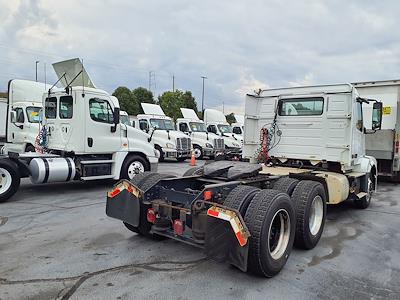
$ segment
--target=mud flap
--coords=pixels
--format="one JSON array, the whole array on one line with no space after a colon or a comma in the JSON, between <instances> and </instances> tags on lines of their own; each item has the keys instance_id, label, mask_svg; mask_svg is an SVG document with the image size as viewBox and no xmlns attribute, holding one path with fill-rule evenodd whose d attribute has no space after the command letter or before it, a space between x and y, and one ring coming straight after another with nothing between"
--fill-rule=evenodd
<instances>
[{"instance_id":1,"label":"mud flap","mask_svg":"<svg viewBox=\"0 0 400 300\"><path fill-rule=\"evenodd\" d=\"M129 182L124 180L120 182L107 194L106 211L106 215L113 218L117 219L130 224L135 227L139 226L140 214L140 191L137 189Z\"/></svg>"},{"instance_id":2,"label":"mud flap","mask_svg":"<svg viewBox=\"0 0 400 300\"><path fill-rule=\"evenodd\" d=\"M243 246L240 245L230 223L225 220L215 218L208 216L207 219L207 226L205 240L205 252L207 256L221 262L227 262L235 266L243 272L247 272L247 263L249 243L248 242Z\"/></svg>"}]
</instances>

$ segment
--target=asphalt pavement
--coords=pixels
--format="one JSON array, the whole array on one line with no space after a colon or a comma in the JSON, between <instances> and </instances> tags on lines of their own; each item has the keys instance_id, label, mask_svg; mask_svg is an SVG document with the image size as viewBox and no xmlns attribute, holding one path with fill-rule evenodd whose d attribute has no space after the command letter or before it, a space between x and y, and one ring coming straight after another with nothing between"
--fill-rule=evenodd
<instances>
[{"instance_id":1,"label":"asphalt pavement","mask_svg":"<svg viewBox=\"0 0 400 300\"><path fill-rule=\"evenodd\" d=\"M273 279L259 278L240 271L226 264L207 259L200 250L173 240L156 241L136 235L125 228L121 222L105 216L106 193L113 183L109 181L63 183L36 185L24 180L18 193L6 203L0 204L0 299L222 299L317 299L400 299L400 185L389 183L380 183L379 190L369 208L364 210L355 209L350 202L328 207L327 223L321 240L317 247L308 251L294 249L284 269ZM189 167L188 163L168 162L160 164L159 171L180 175Z\"/></svg>"}]
</instances>

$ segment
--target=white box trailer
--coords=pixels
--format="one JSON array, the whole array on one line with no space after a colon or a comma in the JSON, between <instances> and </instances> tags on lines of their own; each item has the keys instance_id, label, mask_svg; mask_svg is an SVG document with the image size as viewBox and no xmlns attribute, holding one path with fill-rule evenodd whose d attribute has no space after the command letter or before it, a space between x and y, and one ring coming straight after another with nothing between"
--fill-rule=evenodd
<instances>
[{"instance_id":1,"label":"white box trailer","mask_svg":"<svg viewBox=\"0 0 400 300\"><path fill-rule=\"evenodd\" d=\"M366 136L366 153L375 157L378 161L378 175L388 177L398 181L400 180L400 154L399 150L400 134L400 109L399 105L400 97L400 80L387 80L385 81L374 81L353 83L361 97L379 99L383 104L382 129L373 134ZM363 112L366 120L370 119L372 109L370 105L366 105ZM366 123L366 128L371 128L370 122Z\"/></svg>"}]
</instances>

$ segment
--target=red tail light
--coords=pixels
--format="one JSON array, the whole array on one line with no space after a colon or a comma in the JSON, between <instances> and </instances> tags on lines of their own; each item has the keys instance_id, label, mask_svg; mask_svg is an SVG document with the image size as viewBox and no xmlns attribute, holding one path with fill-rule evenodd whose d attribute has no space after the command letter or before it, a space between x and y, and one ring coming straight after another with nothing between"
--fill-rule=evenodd
<instances>
[{"instance_id":1,"label":"red tail light","mask_svg":"<svg viewBox=\"0 0 400 300\"><path fill-rule=\"evenodd\" d=\"M174 223L173 226L175 234L180 235L182 235L184 231L184 222L178 219L177 219L173 221L175 222Z\"/></svg>"},{"instance_id":2,"label":"red tail light","mask_svg":"<svg viewBox=\"0 0 400 300\"><path fill-rule=\"evenodd\" d=\"M213 195L212 191L208 190L206 191L204 191L204 200L211 200Z\"/></svg>"},{"instance_id":3,"label":"red tail light","mask_svg":"<svg viewBox=\"0 0 400 300\"><path fill-rule=\"evenodd\" d=\"M149 208L147 211L147 221L154 224L156 221L156 214L153 208Z\"/></svg>"}]
</instances>

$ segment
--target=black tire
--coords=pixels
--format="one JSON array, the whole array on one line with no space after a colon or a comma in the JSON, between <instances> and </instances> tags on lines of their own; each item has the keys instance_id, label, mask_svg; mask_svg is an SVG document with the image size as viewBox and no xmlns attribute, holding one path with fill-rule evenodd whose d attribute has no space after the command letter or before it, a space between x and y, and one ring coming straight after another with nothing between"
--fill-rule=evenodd
<instances>
[{"instance_id":1,"label":"black tire","mask_svg":"<svg viewBox=\"0 0 400 300\"><path fill-rule=\"evenodd\" d=\"M30 144L28 144L25 149L25 152L36 152L36 150L34 146Z\"/></svg>"},{"instance_id":2,"label":"black tire","mask_svg":"<svg viewBox=\"0 0 400 300\"><path fill-rule=\"evenodd\" d=\"M10 198L16 193L20 185L20 181L21 177L17 164L12 161L8 159L0 159L0 192L1 190L0 199L0 203L7 201ZM9 187L3 190L3 184L9 185ZM7 182L11 179L11 183Z\"/></svg>"},{"instance_id":3,"label":"black tire","mask_svg":"<svg viewBox=\"0 0 400 300\"><path fill-rule=\"evenodd\" d=\"M140 234L140 232L139 227L136 227L128 223L124 222L123 223L127 229L135 233Z\"/></svg>"},{"instance_id":4,"label":"black tire","mask_svg":"<svg viewBox=\"0 0 400 300\"><path fill-rule=\"evenodd\" d=\"M290 196L291 196L293 192L299 181L299 180L287 177L283 177L274 182L273 189L278 190L282 192L286 193Z\"/></svg>"},{"instance_id":5,"label":"black tire","mask_svg":"<svg viewBox=\"0 0 400 300\"><path fill-rule=\"evenodd\" d=\"M201 159L199 160L203 159L203 151L201 147L197 145L194 145L193 147L195 152L197 148L198 151L200 151L200 155L197 157L195 158L197 159Z\"/></svg>"},{"instance_id":6,"label":"black tire","mask_svg":"<svg viewBox=\"0 0 400 300\"><path fill-rule=\"evenodd\" d=\"M179 157L181 158L177 158L178 163L179 162L182 162L186 160L188 158L184 157Z\"/></svg>"},{"instance_id":7,"label":"black tire","mask_svg":"<svg viewBox=\"0 0 400 300\"><path fill-rule=\"evenodd\" d=\"M155 145L155 149L159 151L160 155L159 160L159 162L163 162L165 160L165 156L164 152L163 152L161 147L157 145Z\"/></svg>"},{"instance_id":8,"label":"black tire","mask_svg":"<svg viewBox=\"0 0 400 300\"><path fill-rule=\"evenodd\" d=\"M292 201L294 202L296 210L296 232L294 245L299 248L304 249L311 249L315 247L321 238L326 218L326 200L327 198L325 190L322 184L316 181L304 180L298 183L292 194ZM312 212L312 205L314 200L322 205L322 219L319 217L316 227L317 231L311 233L310 224L310 215ZM318 211L320 212L321 208L320 205ZM318 201L322 201L322 203ZM317 225L320 224L319 227Z\"/></svg>"},{"instance_id":9,"label":"black tire","mask_svg":"<svg viewBox=\"0 0 400 300\"><path fill-rule=\"evenodd\" d=\"M255 187L242 185L240 185L236 187L229 193L224 202L224 206L238 210L243 217L244 217L247 209L251 201L259 190L261 189Z\"/></svg>"},{"instance_id":10,"label":"black tire","mask_svg":"<svg viewBox=\"0 0 400 300\"><path fill-rule=\"evenodd\" d=\"M204 169L203 166L195 166L197 167L193 167L189 169L182 175L183 177L188 176L200 175L201 177L204 173Z\"/></svg>"},{"instance_id":11,"label":"black tire","mask_svg":"<svg viewBox=\"0 0 400 300\"><path fill-rule=\"evenodd\" d=\"M268 189L257 193L251 202L246 212L244 220L251 234L249 247L248 260L248 271L257 275L268 277L272 277L280 272L284 266L291 252L293 245L295 229L295 211L290 197L286 194L276 190ZM277 240L277 232L279 235L282 231L283 236L283 244L279 247L276 246ZM283 220L284 226L283 230L278 230L279 224L278 220ZM271 254L278 250L278 254Z\"/></svg>"},{"instance_id":12,"label":"black tire","mask_svg":"<svg viewBox=\"0 0 400 300\"><path fill-rule=\"evenodd\" d=\"M354 199L353 202L354 206L358 209L364 209L368 208L371 202L372 196L375 189L375 179L376 181L375 174L377 172L372 172L371 174L370 172L369 178L370 182L368 184L368 188L367 195L363 197L360 199Z\"/></svg>"},{"instance_id":13,"label":"black tire","mask_svg":"<svg viewBox=\"0 0 400 300\"><path fill-rule=\"evenodd\" d=\"M125 159L122 166L120 175L120 179L130 179L130 174L129 167L132 163L137 162L143 165L144 171L150 171L150 166L148 162L142 157L138 155L130 155L125 158Z\"/></svg>"},{"instance_id":14,"label":"black tire","mask_svg":"<svg viewBox=\"0 0 400 300\"><path fill-rule=\"evenodd\" d=\"M129 181L137 187L140 188L142 182L148 178L148 177L153 176L158 173L152 172L146 172L138 174L131 179Z\"/></svg>"}]
</instances>

